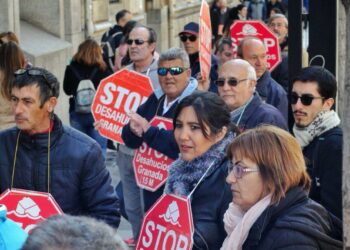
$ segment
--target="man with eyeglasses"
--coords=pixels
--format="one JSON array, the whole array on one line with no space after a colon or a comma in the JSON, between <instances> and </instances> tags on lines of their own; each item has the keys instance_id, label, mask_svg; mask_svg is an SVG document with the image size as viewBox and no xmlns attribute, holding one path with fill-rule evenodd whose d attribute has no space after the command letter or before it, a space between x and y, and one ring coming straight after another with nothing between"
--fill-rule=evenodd
<instances>
[{"instance_id":1,"label":"man with eyeglasses","mask_svg":"<svg viewBox=\"0 0 350 250\"><path fill-rule=\"evenodd\" d=\"M191 76L198 80L198 90L211 91L217 93L217 88L215 84L215 80L217 79L217 60L215 56L211 55L211 69L209 75L210 80L203 80L200 74L199 50L199 38L198 40L199 32L199 27L198 23L194 22L190 22L185 25L183 31L179 32L179 37L182 43L184 48L188 55L190 60L191 70Z\"/></svg>"},{"instance_id":2,"label":"man with eyeglasses","mask_svg":"<svg viewBox=\"0 0 350 250\"><path fill-rule=\"evenodd\" d=\"M337 87L337 83L335 77L327 69L314 66L302 69L300 73L294 78L291 96L291 104L295 123L293 129L294 135L301 146L306 160L308 173L312 179L312 185L309 197L320 203L328 210L338 217L342 218L342 139L342 130L340 127L340 120L336 112L332 108L335 102Z\"/></svg>"},{"instance_id":3,"label":"man with eyeglasses","mask_svg":"<svg viewBox=\"0 0 350 250\"><path fill-rule=\"evenodd\" d=\"M158 65L158 61L154 58L154 54L156 47L157 36L155 31L151 28L142 25L138 25L132 29L127 40L129 55L132 62L130 65L126 66L127 69L133 71L143 74L149 77L153 86L154 91L157 93L161 92L157 71ZM137 240L142 225L143 213L142 190L137 185L132 163L134 155L134 149L128 147L124 145L119 145L118 147L117 163L121 178L123 189L125 208L128 219L132 227L133 235L134 240L130 239L127 240L130 247L136 239Z\"/></svg>"},{"instance_id":4,"label":"man with eyeglasses","mask_svg":"<svg viewBox=\"0 0 350 250\"><path fill-rule=\"evenodd\" d=\"M161 129L155 126L150 126L149 122L156 116L173 119L173 115L178 103L184 98L192 93L197 89L198 83L191 75L190 63L188 56L184 50L179 48L172 48L162 53L159 58L157 71L161 88L161 90L153 93L144 104L139 107L136 113L130 113L130 122L123 127L122 136L124 143L131 148L136 149L140 147L144 141L149 146L174 160L178 158L179 153L179 149L174 137L172 130ZM143 190L144 206L145 213L163 193L164 185L154 192Z\"/></svg>"},{"instance_id":5,"label":"man with eyeglasses","mask_svg":"<svg viewBox=\"0 0 350 250\"><path fill-rule=\"evenodd\" d=\"M240 43L237 49L237 56L247 61L255 68L257 79L256 90L259 94L263 101L276 107L282 114L286 121L288 121L288 100L286 91L272 78L268 69L267 68L267 50L263 42L256 38L251 37L247 37L240 41Z\"/></svg>"},{"instance_id":6,"label":"man with eyeglasses","mask_svg":"<svg viewBox=\"0 0 350 250\"><path fill-rule=\"evenodd\" d=\"M9 188L16 188L51 193L63 211L66 214L91 216L104 221L117 228L120 222L119 205L118 200L111 184L111 177L105 165L101 149L98 143L89 137L73 128L64 125L54 112L59 94L59 83L56 77L45 69L34 67L29 69L21 69L15 72L15 78L12 85L11 98L11 105L15 119L16 127L0 132L0 193Z\"/></svg>"},{"instance_id":7,"label":"man with eyeglasses","mask_svg":"<svg viewBox=\"0 0 350 250\"><path fill-rule=\"evenodd\" d=\"M282 57L282 61L271 73L272 78L284 88L286 92L288 92L289 86L288 63L288 21L287 17L283 14L278 13L271 16L268 21L268 26L271 31L277 36L281 51ZM304 48L302 51L302 66L304 67L308 66L308 53Z\"/></svg>"},{"instance_id":8,"label":"man with eyeglasses","mask_svg":"<svg viewBox=\"0 0 350 250\"><path fill-rule=\"evenodd\" d=\"M261 124L269 124L274 125L283 129L288 130L287 124L282 115L276 108L271 105L264 103L261 99L259 95L255 90L256 82L256 74L254 69L247 61L240 59L233 59L223 64L219 70L219 76L216 82L219 94L231 110L231 120L239 127L241 131L255 127Z\"/></svg>"}]
</instances>

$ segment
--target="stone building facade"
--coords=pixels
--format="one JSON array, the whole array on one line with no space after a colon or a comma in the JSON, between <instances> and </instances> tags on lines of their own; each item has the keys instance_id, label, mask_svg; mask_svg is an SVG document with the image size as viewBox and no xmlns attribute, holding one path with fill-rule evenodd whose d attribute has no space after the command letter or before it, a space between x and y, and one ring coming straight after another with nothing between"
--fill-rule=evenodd
<instances>
[{"instance_id":1,"label":"stone building facade","mask_svg":"<svg viewBox=\"0 0 350 250\"><path fill-rule=\"evenodd\" d=\"M115 13L122 9L128 9L133 13L134 19L155 29L158 35L158 52L174 46L181 46L177 35L188 21L198 21L201 0L44 0L0 0L0 31L13 31L20 37L20 45L33 65L46 68L51 71L62 81L64 74L65 67L81 42L88 36L92 36L99 40L104 31L115 23ZM68 122L68 97L61 91L58 107L56 111L66 124ZM230 5L237 4L238 0L230 0Z\"/></svg>"}]
</instances>

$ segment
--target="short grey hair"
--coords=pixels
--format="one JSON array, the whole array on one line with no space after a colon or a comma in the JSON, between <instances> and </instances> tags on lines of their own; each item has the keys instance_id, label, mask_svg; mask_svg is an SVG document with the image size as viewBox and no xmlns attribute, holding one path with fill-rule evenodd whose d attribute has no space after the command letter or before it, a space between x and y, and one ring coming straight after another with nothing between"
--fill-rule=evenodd
<instances>
[{"instance_id":1,"label":"short grey hair","mask_svg":"<svg viewBox=\"0 0 350 250\"><path fill-rule=\"evenodd\" d=\"M182 61L185 68L190 68L190 63L188 55L184 49L180 48L173 47L161 53L158 62L158 66L159 66L161 62L166 61L172 60L179 59Z\"/></svg>"},{"instance_id":2,"label":"short grey hair","mask_svg":"<svg viewBox=\"0 0 350 250\"><path fill-rule=\"evenodd\" d=\"M275 13L277 14L274 14L270 17L268 21L268 25L270 25L272 22L273 21L278 18L283 18L285 23L285 25L288 29L288 20L285 15L284 15L280 13Z\"/></svg>"},{"instance_id":3,"label":"short grey hair","mask_svg":"<svg viewBox=\"0 0 350 250\"><path fill-rule=\"evenodd\" d=\"M127 247L119 235L118 236L115 230L103 222L95 219L81 216L60 215L56 216L53 216L37 225L29 235L21 250L67 250L65 249L74 250L93 250L97 249L106 250L127 250Z\"/></svg>"},{"instance_id":4,"label":"short grey hair","mask_svg":"<svg viewBox=\"0 0 350 250\"><path fill-rule=\"evenodd\" d=\"M254 68L248 61L241 59L237 59L239 58L230 60L224 64L228 63L229 64L237 64L243 67L247 70L247 79L252 80L257 80L256 72Z\"/></svg>"}]
</instances>

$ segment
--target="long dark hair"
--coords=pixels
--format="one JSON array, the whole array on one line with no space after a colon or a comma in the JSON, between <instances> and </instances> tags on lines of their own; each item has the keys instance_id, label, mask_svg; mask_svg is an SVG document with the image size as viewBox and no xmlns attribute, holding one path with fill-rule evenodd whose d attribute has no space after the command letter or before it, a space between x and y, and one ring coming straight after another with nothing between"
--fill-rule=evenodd
<instances>
[{"instance_id":1,"label":"long dark hair","mask_svg":"<svg viewBox=\"0 0 350 250\"><path fill-rule=\"evenodd\" d=\"M0 71L2 74L2 78L0 84L0 89L3 96L9 100L11 96L12 83L14 79L14 72L20 68L24 68L26 63L24 54L20 47L14 42L10 41L0 46Z\"/></svg>"},{"instance_id":2,"label":"long dark hair","mask_svg":"<svg viewBox=\"0 0 350 250\"><path fill-rule=\"evenodd\" d=\"M203 135L207 138L214 136L219 133L224 126L228 127L228 131L239 132L236 126L231 122L230 111L228 107L221 97L216 94L211 92L195 91L194 93L186 97L179 103L174 112L173 123L174 128L176 129L176 121L180 113L184 108L188 107L192 107L196 114ZM206 126L210 127L208 132L206 128Z\"/></svg>"}]
</instances>

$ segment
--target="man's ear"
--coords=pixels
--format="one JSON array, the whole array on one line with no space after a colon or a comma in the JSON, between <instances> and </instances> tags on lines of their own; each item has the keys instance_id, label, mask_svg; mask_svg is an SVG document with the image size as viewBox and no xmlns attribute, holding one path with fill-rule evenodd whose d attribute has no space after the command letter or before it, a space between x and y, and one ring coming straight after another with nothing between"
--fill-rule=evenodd
<instances>
[{"instance_id":1,"label":"man's ear","mask_svg":"<svg viewBox=\"0 0 350 250\"><path fill-rule=\"evenodd\" d=\"M53 112L55 107L57 104L57 97L50 97L50 98L47 102L47 109L49 113L52 113Z\"/></svg>"},{"instance_id":2,"label":"man's ear","mask_svg":"<svg viewBox=\"0 0 350 250\"><path fill-rule=\"evenodd\" d=\"M335 102L334 98L329 98L324 101L322 110L327 111L329 111L331 109Z\"/></svg>"}]
</instances>

